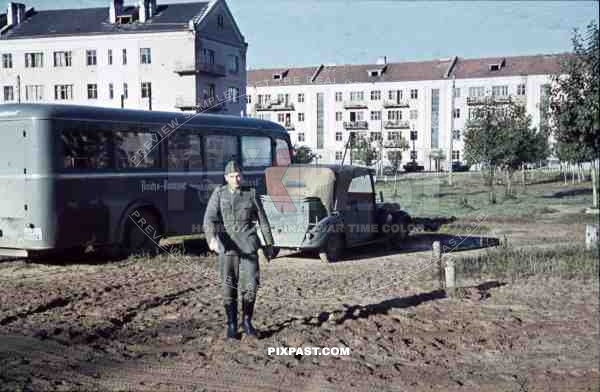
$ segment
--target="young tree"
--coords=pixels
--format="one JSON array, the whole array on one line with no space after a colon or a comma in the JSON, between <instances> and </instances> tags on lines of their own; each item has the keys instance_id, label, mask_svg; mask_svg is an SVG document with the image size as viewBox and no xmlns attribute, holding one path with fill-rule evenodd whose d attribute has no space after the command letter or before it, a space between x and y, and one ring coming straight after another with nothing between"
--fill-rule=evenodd
<instances>
[{"instance_id":1,"label":"young tree","mask_svg":"<svg viewBox=\"0 0 600 392\"><path fill-rule=\"evenodd\" d=\"M357 161L367 166L370 166L377 160L378 156L377 151L372 142L369 138L358 136L360 137L355 138L352 144L351 155L352 153L352 160L353 162Z\"/></svg>"},{"instance_id":2,"label":"young tree","mask_svg":"<svg viewBox=\"0 0 600 392\"><path fill-rule=\"evenodd\" d=\"M300 146L298 147L294 146L294 150L293 163L307 164L312 162L316 156L312 151L310 147L306 146Z\"/></svg>"},{"instance_id":3,"label":"young tree","mask_svg":"<svg viewBox=\"0 0 600 392\"><path fill-rule=\"evenodd\" d=\"M600 147L600 106L599 102L600 92L600 49L600 36L597 22L591 22L586 28L583 35L575 28L572 40L573 48L573 53L565 58L561 65L560 73L552 78L553 82L550 94L550 113L552 120L552 130L556 141L555 150L559 158L571 163L592 162L592 172L593 202L594 208L598 208L598 163Z\"/></svg>"}]
</instances>

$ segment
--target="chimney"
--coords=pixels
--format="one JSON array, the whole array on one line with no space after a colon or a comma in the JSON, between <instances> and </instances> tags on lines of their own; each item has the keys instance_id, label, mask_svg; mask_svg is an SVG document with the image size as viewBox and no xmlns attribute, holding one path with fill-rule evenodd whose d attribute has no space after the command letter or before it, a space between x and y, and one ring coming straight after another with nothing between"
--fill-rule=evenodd
<instances>
[{"instance_id":1,"label":"chimney","mask_svg":"<svg viewBox=\"0 0 600 392\"><path fill-rule=\"evenodd\" d=\"M20 24L25 18L26 13L25 4L20 3L8 2L7 19L7 25L15 26Z\"/></svg>"},{"instance_id":2,"label":"chimney","mask_svg":"<svg viewBox=\"0 0 600 392\"><path fill-rule=\"evenodd\" d=\"M124 4L124 0L110 0L109 15L109 17L110 23L115 24L117 16L121 14L123 12Z\"/></svg>"},{"instance_id":3,"label":"chimney","mask_svg":"<svg viewBox=\"0 0 600 392\"><path fill-rule=\"evenodd\" d=\"M376 65L387 65L387 56L382 56L384 57L379 57L376 62Z\"/></svg>"},{"instance_id":4,"label":"chimney","mask_svg":"<svg viewBox=\"0 0 600 392\"><path fill-rule=\"evenodd\" d=\"M142 23L146 22L149 19L153 17L156 13L157 3L156 5L156 0L139 0L138 7L139 14L138 15L138 20Z\"/></svg>"}]
</instances>

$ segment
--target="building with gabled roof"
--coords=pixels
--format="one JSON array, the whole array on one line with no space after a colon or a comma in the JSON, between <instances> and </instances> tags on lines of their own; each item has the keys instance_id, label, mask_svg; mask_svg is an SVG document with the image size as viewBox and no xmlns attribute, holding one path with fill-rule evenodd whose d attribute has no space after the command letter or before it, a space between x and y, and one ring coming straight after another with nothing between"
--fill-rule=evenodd
<instances>
[{"instance_id":1,"label":"building with gabled roof","mask_svg":"<svg viewBox=\"0 0 600 392\"><path fill-rule=\"evenodd\" d=\"M560 72L560 64L569 54L541 55L466 59L458 57L425 61L390 62L384 57L371 64L347 65L332 65L322 64L312 67L259 69L248 71L247 112L252 116L277 122L288 128L293 144L308 146L319 155L324 163L340 162L351 134L368 138L379 148L381 165L391 165L389 154L397 154L398 149L391 148L399 137L408 140L410 148L402 154L402 165L413 158L428 170L442 169L452 161L465 162L462 134L467 120L484 97L491 96L499 103L512 99L523 104L532 118L534 127L547 120L544 110L551 76ZM439 149L447 157L441 165L435 163L434 156L439 155Z\"/></svg>"},{"instance_id":2,"label":"building with gabled roof","mask_svg":"<svg viewBox=\"0 0 600 392\"><path fill-rule=\"evenodd\" d=\"M205 111L238 115L243 114L246 106L238 98L245 94L247 44L224 0L216 0L177 4L161 4L155 0L141 0L135 5L126 5L123 0L107 0L107 7L73 9L43 10L27 9L25 4L10 2L6 14L0 14L0 102L59 103L172 111Z\"/></svg>"}]
</instances>

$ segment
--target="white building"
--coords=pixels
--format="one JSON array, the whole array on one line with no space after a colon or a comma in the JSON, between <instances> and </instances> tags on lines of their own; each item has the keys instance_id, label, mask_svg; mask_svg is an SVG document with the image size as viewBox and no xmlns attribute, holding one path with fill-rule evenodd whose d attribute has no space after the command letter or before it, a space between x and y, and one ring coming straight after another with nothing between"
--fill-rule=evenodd
<instances>
[{"instance_id":1,"label":"white building","mask_svg":"<svg viewBox=\"0 0 600 392\"><path fill-rule=\"evenodd\" d=\"M27 10L24 4L9 3L7 13L0 16L0 103L59 103L171 111L188 110L200 110L210 107L210 111L238 115L245 110L245 104L238 99L245 94L247 44L224 0L178 4L157 4L156 0L140 0L136 6L126 6L122 0L107 0L109 7L78 9L37 11L33 9ZM224 104L209 104L223 100L227 96L235 97Z\"/></svg>"},{"instance_id":2,"label":"white building","mask_svg":"<svg viewBox=\"0 0 600 392\"><path fill-rule=\"evenodd\" d=\"M410 162L413 146L411 135L415 136L416 161L428 170L435 170L435 163L430 157L432 151L441 149L446 157L452 154L452 161L464 161L462 132L471 109L485 96L493 96L499 103L511 98L525 104L535 126L540 124L540 102L552 74L558 73L561 55L537 55L516 57L469 59L455 58L418 62L388 63L384 57L375 64L363 65L321 65L314 67L300 68L248 70L247 109L249 115L281 123L287 127L294 145L306 145L321 156L320 162L340 162L351 131L372 139L381 139L384 146L399 135L409 142L410 149L402 154L402 163ZM388 154L394 149L384 148L382 164L389 164Z\"/></svg>"}]
</instances>

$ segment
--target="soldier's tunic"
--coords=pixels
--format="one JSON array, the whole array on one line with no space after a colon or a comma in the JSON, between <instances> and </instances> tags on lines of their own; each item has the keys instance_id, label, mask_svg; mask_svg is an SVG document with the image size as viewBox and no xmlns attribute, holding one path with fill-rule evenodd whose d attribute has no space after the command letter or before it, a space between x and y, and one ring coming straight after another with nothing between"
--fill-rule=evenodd
<instances>
[{"instance_id":1,"label":"soldier's tunic","mask_svg":"<svg viewBox=\"0 0 600 392\"><path fill-rule=\"evenodd\" d=\"M266 245L272 245L273 240L270 228L266 216L254 189L244 188L231 192L225 184L214 189L208 203L203 224L207 241L216 238L221 241L225 249L224 254L219 254L219 265L223 287L223 294L225 305L237 302L237 289L239 284L244 299L253 303L259 286L259 267L257 251L261 246L255 223L258 220Z\"/></svg>"}]
</instances>

